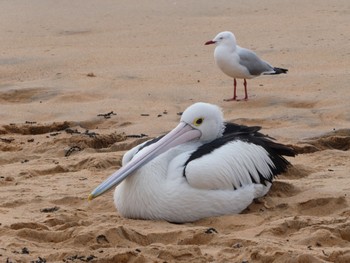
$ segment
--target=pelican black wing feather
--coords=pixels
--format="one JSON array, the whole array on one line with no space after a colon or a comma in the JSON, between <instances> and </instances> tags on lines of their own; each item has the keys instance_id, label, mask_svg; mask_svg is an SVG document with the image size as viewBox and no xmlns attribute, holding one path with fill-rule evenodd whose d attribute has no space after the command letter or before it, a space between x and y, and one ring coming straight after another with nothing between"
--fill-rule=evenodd
<instances>
[{"instance_id":1,"label":"pelican black wing feather","mask_svg":"<svg viewBox=\"0 0 350 263\"><path fill-rule=\"evenodd\" d=\"M258 132L262 128L258 126L250 126L252 127L230 123L226 123L226 128L224 132L222 137L216 139L208 143L202 145L195 151L191 154L187 160L184 165L183 175L186 176L186 166L192 161L205 155L209 154L229 142L239 140L249 143L257 145L262 147L268 152L269 156L273 163L275 167L270 167L272 173L271 178L267 178L259 174L260 179L260 183L265 184L265 181L272 181L273 177L274 177L281 173L285 172L290 164L283 156L295 156L295 151L291 148L285 145L275 142L273 138Z\"/></svg>"},{"instance_id":2,"label":"pelican black wing feather","mask_svg":"<svg viewBox=\"0 0 350 263\"><path fill-rule=\"evenodd\" d=\"M258 132L261 128L260 126L248 126L236 124L234 123L226 122L225 125L225 129L223 133L223 135L234 134L249 134L262 135L262 134Z\"/></svg>"}]
</instances>

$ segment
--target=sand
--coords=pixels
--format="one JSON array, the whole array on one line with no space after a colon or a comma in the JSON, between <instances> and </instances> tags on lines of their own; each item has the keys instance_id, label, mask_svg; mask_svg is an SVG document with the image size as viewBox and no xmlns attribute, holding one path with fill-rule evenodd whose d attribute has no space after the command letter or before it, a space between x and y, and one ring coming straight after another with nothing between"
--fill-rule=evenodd
<instances>
[{"instance_id":1,"label":"sand","mask_svg":"<svg viewBox=\"0 0 350 263\"><path fill-rule=\"evenodd\" d=\"M317 262L350 262L350 103L350 47L349 43L350 5L348 0L266 1L105 1L19 1L0 2L0 80L0 262ZM86 201L89 192L119 167L121 158L127 149L145 140L159 135L175 127L179 119L178 113L196 101L210 102L222 107L227 120L248 125L261 125L264 133L296 148L300 155L289 159L293 165L289 172L279 177L268 194L256 201L241 214L209 218L186 224L127 219L120 216L114 206L111 192L91 202ZM249 102L224 102L232 93L232 80L223 74L214 63L212 47L203 44L223 30L234 31L239 45L252 49L275 66L289 69L288 75L264 76L248 81ZM243 81L239 81L238 95L243 98Z\"/></svg>"}]
</instances>

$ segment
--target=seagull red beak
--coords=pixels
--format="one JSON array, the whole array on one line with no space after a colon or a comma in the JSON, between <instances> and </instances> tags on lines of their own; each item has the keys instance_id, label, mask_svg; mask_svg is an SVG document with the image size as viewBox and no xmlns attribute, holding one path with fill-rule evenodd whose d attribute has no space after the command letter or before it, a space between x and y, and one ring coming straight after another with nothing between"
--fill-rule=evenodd
<instances>
[{"instance_id":1,"label":"seagull red beak","mask_svg":"<svg viewBox=\"0 0 350 263\"><path fill-rule=\"evenodd\" d=\"M207 45L214 44L217 42L212 40L211 40L209 41L208 41L204 44Z\"/></svg>"}]
</instances>

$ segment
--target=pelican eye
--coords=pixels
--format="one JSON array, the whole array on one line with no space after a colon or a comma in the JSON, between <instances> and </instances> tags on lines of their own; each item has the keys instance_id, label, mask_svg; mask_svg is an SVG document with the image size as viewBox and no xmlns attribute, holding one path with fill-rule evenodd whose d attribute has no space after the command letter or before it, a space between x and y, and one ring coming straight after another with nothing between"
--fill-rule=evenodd
<instances>
[{"instance_id":1,"label":"pelican eye","mask_svg":"<svg viewBox=\"0 0 350 263\"><path fill-rule=\"evenodd\" d=\"M193 123L195 126L200 126L203 122L204 118L196 118Z\"/></svg>"}]
</instances>

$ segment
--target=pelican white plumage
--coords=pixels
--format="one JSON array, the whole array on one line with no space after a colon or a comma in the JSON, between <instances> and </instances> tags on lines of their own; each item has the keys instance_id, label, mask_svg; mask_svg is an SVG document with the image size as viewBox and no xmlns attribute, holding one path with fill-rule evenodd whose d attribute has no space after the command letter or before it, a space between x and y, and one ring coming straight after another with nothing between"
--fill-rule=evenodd
<instances>
[{"instance_id":1,"label":"pelican white plumage","mask_svg":"<svg viewBox=\"0 0 350 263\"><path fill-rule=\"evenodd\" d=\"M284 73L287 73L288 70L283 68L273 67L267 62L261 59L252 51L248 49L243 48L236 44L236 39L233 33L228 31L225 31L220 33L212 40L206 42L205 45L215 44L216 46L214 53L214 57L217 65L224 73L234 79L234 93L232 99L225 99L226 101L237 100L236 90L237 82L235 78L244 79L245 96L244 100L248 100L247 85L246 79L250 79L262 75L272 75Z\"/></svg>"},{"instance_id":2,"label":"pelican white plumage","mask_svg":"<svg viewBox=\"0 0 350 263\"><path fill-rule=\"evenodd\" d=\"M215 105L204 103L195 103L183 112L179 125L167 134L143 143L131 149L124 155L121 168L95 189L89 196L90 200L100 195L115 186L114 201L120 214L129 218L166 220L172 222L190 222L207 217L238 213L244 210L253 200L266 194L271 186L272 179L277 175L285 171L290 164L283 156L295 156L293 149L273 141L273 139L260 133L260 127L251 127L225 122L220 108Z\"/></svg>"}]
</instances>

